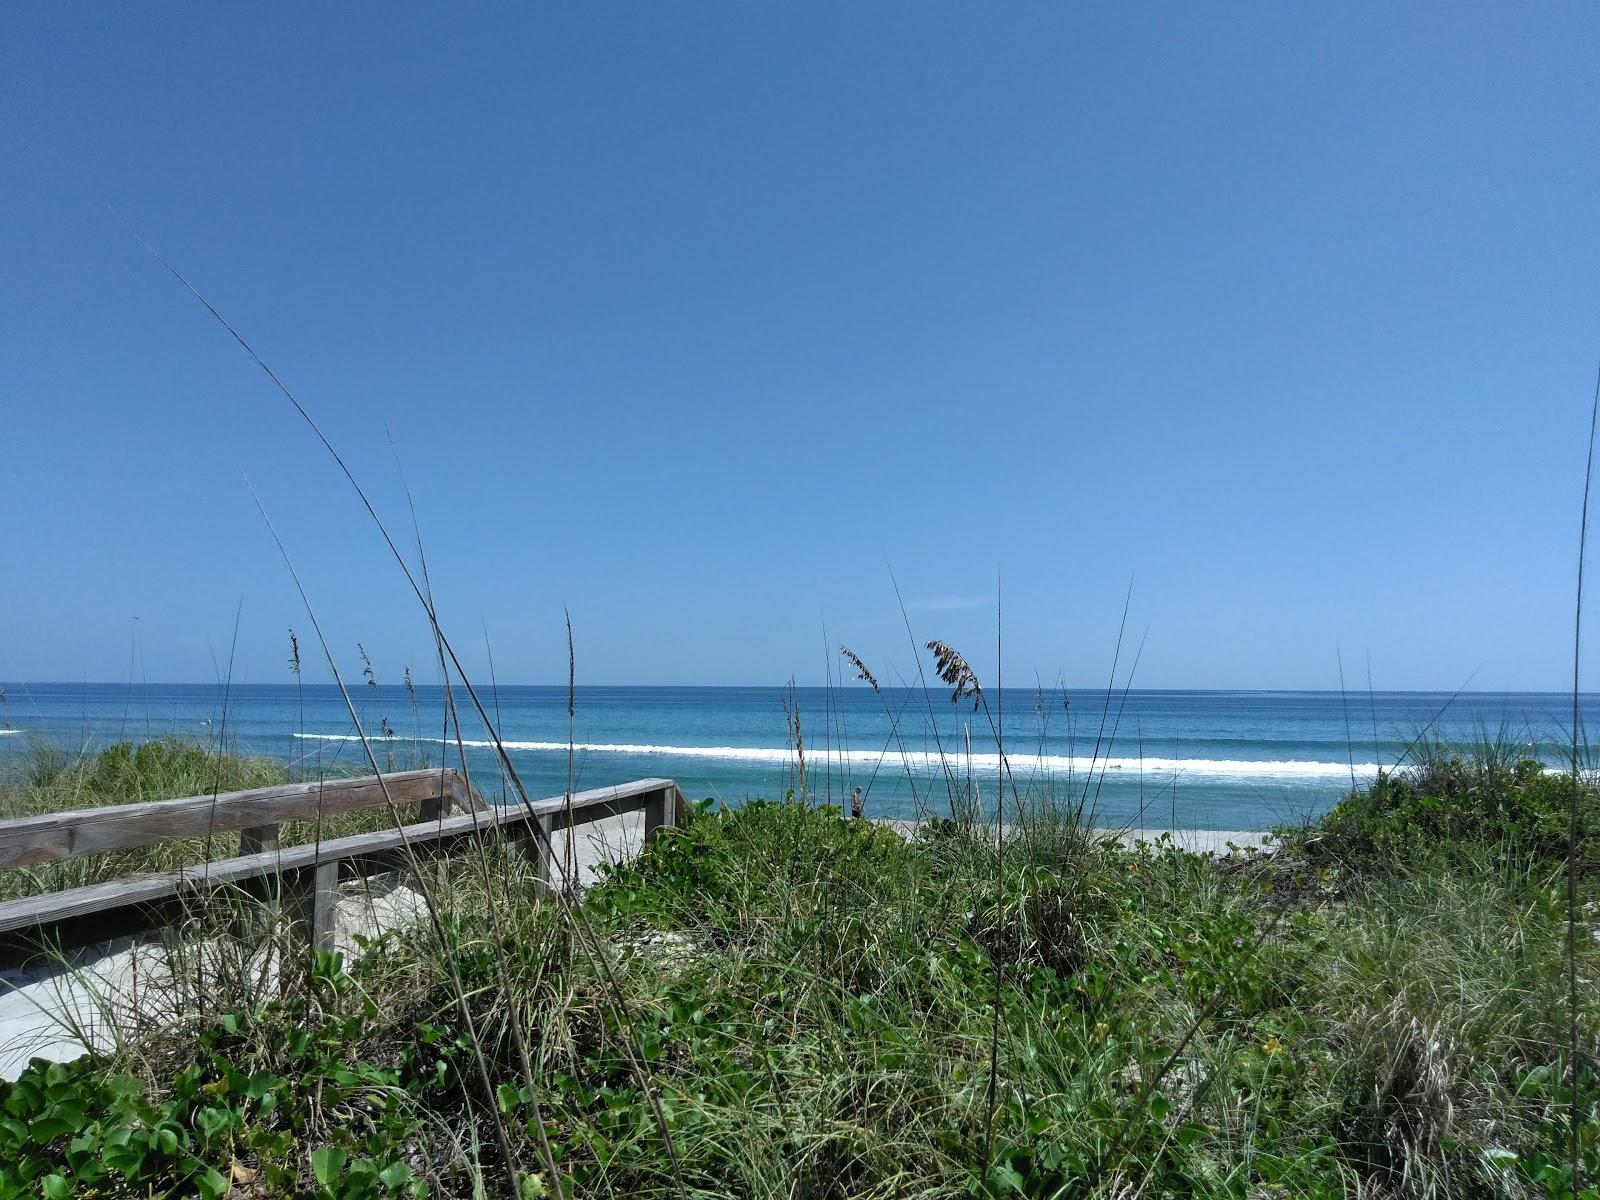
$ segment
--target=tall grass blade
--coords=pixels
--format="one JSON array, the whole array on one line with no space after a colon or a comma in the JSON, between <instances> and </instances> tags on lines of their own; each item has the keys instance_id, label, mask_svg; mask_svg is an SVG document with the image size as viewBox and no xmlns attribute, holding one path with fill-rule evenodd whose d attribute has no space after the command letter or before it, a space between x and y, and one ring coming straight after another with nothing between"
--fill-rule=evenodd
<instances>
[{"instance_id":1,"label":"tall grass blade","mask_svg":"<svg viewBox=\"0 0 1600 1200\"><path fill-rule=\"evenodd\" d=\"M1581 1194L1581 1111L1579 1099L1579 987L1577 957L1579 853L1582 841L1579 766L1581 645L1584 581L1589 514L1597 420L1600 416L1600 371L1598 369L1587 446L1581 509L1575 595L1570 760L1571 792L1565 869L1566 881L1566 959L1569 1015L1570 1131L1570 1152L1573 1195Z\"/></svg>"}]
</instances>

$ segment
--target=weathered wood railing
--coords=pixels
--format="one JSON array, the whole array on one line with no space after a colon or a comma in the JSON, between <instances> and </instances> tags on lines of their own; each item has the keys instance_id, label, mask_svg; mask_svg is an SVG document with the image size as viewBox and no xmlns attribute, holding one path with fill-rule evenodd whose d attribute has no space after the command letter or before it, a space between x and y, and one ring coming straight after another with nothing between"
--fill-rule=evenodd
<instances>
[{"instance_id":1,"label":"weathered wood railing","mask_svg":"<svg viewBox=\"0 0 1600 1200\"><path fill-rule=\"evenodd\" d=\"M372 875L445 853L478 836L508 837L536 859L535 877L548 887L552 877L551 836L559 830L577 826L643 809L643 837L679 821L685 798L672 780L652 779L545 799L529 805L488 806L456 771L432 769L356 778L59 813L0 821L0 868L41 864L84 855L146 846L169 840L238 832L240 855L164 873L130 877L0 902L0 964L13 964L44 946L74 947L170 922L190 900L222 887L287 897L303 913L311 942L319 948L332 948L339 878ZM389 805L416 816L411 823L370 833L287 847L278 845L280 824Z\"/></svg>"}]
</instances>

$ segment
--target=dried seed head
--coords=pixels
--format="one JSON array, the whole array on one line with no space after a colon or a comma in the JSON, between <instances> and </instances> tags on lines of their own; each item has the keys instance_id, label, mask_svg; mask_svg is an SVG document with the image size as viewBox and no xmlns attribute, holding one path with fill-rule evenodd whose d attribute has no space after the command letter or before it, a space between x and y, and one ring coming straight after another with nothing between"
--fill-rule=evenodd
<instances>
[{"instance_id":1,"label":"dried seed head","mask_svg":"<svg viewBox=\"0 0 1600 1200\"><path fill-rule=\"evenodd\" d=\"M841 655L857 670L857 678L868 682L874 691L881 694L881 690L877 679L856 653L846 646L841 644L840 649Z\"/></svg>"},{"instance_id":2,"label":"dried seed head","mask_svg":"<svg viewBox=\"0 0 1600 1200\"><path fill-rule=\"evenodd\" d=\"M934 655L936 672L941 680L952 687L952 705L971 697L975 711L982 701L982 689L975 673L961 654L952 647L938 640L932 640L926 643L926 648Z\"/></svg>"}]
</instances>

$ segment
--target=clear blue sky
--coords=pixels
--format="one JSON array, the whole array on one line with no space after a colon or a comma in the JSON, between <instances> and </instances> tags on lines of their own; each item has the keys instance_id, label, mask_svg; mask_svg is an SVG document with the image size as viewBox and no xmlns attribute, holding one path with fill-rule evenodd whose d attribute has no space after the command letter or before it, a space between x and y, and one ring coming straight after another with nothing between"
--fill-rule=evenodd
<instances>
[{"instance_id":1,"label":"clear blue sky","mask_svg":"<svg viewBox=\"0 0 1600 1200\"><path fill-rule=\"evenodd\" d=\"M1010 680L1102 680L1130 577L1133 634L1150 631L1138 681L1152 687L1336 687L1335 646L1362 688L1369 651L1377 687L1565 687L1583 438L1600 339L1600 8L1588 3L1088 6L971 4L115 5L8 2L0 12L0 679L124 679L134 618L149 680L210 680L242 600L236 678L284 682L287 627L306 620L246 487L248 474L294 555L347 668L361 639L391 682L409 660L429 679L426 628L355 501L289 408L109 209L189 273L311 407L402 531L406 513L386 427L412 481L446 624L479 664L487 625L503 683L564 679L563 603L573 611L581 679L595 683L820 683L826 626L890 676L912 669L885 563L893 563L917 629L993 662L995 576L1002 575Z\"/></svg>"}]
</instances>

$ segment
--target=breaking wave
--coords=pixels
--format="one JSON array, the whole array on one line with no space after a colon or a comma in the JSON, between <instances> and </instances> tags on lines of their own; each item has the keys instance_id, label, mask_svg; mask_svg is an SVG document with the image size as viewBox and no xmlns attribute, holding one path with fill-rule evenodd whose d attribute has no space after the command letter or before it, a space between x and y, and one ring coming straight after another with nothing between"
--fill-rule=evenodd
<instances>
[{"instance_id":1,"label":"breaking wave","mask_svg":"<svg viewBox=\"0 0 1600 1200\"><path fill-rule=\"evenodd\" d=\"M1297 760L1259 760L1145 757L1141 758L1046 754L1009 754L1011 770L1019 775L1041 773L1061 775L1103 771L1130 776L1144 775L1159 778L1176 775L1220 779L1310 782L1349 779L1353 769L1358 779L1375 777L1378 764ZM969 763L974 770L993 773L1000 769L998 753L949 754L943 757L932 751L829 748L808 754L808 760L817 763L846 763L902 770L907 766L928 773L940 771L944 765L964 773ZM575 743L570 747L578 754L708 759L729 762L784 764L794 761L794 751L786 747L690 746L624 743ZM568 742L506 739L501 743L508 752L567 753ZM352 742L360 740L355 734L298 733L293 736L310 740ZM373 740L455 745L430 738L398 737ZM468 748L493 749L493 741L465 739L460 743Z\"/></svg>"}]
</instances>

